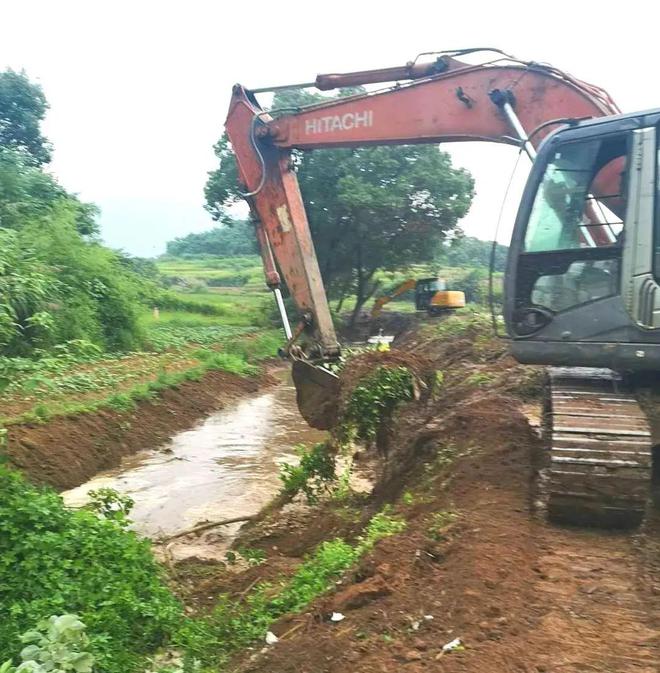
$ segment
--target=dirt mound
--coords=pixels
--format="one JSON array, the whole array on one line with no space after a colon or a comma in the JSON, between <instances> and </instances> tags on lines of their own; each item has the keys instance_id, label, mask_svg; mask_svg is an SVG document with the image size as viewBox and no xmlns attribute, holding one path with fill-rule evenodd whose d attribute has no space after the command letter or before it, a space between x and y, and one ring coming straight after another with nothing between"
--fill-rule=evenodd
<instances>
[{"instance_id":1,"label":"dirt mound","mask_svg":"<svg viewBox=\"0 0 660 673\"><path fill-rule=\"evenodd\" d=\"M533 508L534 461L542 447L538 432L528 422L530 408L540 414L542 370L516 364L500 343L476 333L443 340L416 334L403 344L407 352L369 353L356 358L341 376L344 396L381 364L410 367L419 377L442 371L440 388L425 399L400 406L396 412L380 483L368 506L400 499L394 511L409 522L404 533L381 541L357 568L301 615L288 616L271 627L281 641L259 653L236 660L233 670L249 673L268 671L275 673L394 673L398 671L452 673L585 673L654 673L660 669L660 511L650 512L644 531L617 533L557 527L546 522ZM462 645L457 651L442 648L458 638ZM331 613L342 612L343 620L333 623Z\"/></svg>"},{"instance_id":2,"label":"dirt mound","mask_svg":"<svg viewBox=\"0 0 660 673\"><path fill-rule=\"evenodd\" d=\"M50 485L61 490L72 488L83 483L100 471L117 466L123 456L161 445L174 433L191 427L196 421L235 398L251 393L273 382L272 376L265 375L258 379L248 379L224 372L208 372L199 382L186 382L164 391L156 401L140 401L133 412L118 412L107 409L94 413L57 417L42 425L17 425L9 428L7 454L11 464L26 473L32 481Z\"/></svg>"},{"instance_id":3,"label":"dirt mound","mask_svg":"<svg viewBox=\"0 0 660 673\"><path fill-rule=\"evenodd\" d=\"M409 407L402 421L409 434L398 433L394 441L435 443L437 454L430 451L410 464L404 484L411 496L395 510L408 519L406 532L382 541L332 595L321 598L303 615L285 618L271 628L281 639L277 644L238 663L234 670L250 673L269 671L276 673L381 673L437 671L442 673L565 672L656 673L660 664L660 557L657 544L658 516L651 518L646 534L613 534L552 526L530 513L531 457L540 440L530 427L518 400L482 385L461 396L453 389L457 404L420 426L421 414ZM447 652L442 647L458 637L465 647ZM333 623L329 615L338 608L345 618ZM444 397L431 412L439 414Z\"/></svg>"}]
</instances>

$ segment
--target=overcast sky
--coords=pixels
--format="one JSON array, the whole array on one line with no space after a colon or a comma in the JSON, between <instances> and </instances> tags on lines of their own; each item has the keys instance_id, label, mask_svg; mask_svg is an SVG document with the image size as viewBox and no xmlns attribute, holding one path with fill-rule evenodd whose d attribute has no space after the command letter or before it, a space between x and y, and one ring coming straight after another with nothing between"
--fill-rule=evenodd
<instances>
[{"instance_id":1,"label":"overcast sky","mask_svg":"<svg viewBox=\"0 0 660 673\"><path fill-rule=\"evenodd\" d=\"M656 72L658 17L651 12L654 4L556 0L547 3L479 1L456 3L433 2L333 1L240 2L192 0L186 2L103 0L6 0L1 4L0 68L23 69L43 86L51 107L44 130L56 148L52 168L65 187L101 207L102 234L107 243L138 255L158 255L171 238L214 226L202 206L206 172L214 167L212 145L221 133L232 84L238 81L251 87L312 80L317 73L357 70L403 64L422 51L494 45L523 59L548 62L607 89L625 112L660 106ZM477 181L477 198L463 224L467 233L490 239L517 151L509 147L473 143L448 146L456 163L472 171Z\"/></svg>"}]
</instances>

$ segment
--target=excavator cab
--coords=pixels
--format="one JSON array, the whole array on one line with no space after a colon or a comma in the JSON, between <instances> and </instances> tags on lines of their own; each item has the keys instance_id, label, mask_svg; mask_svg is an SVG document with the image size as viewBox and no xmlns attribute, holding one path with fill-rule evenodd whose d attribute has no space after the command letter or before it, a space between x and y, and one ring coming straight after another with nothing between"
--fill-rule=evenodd
<instances>
[{"instance_id":1,"label":"excavator cab","mask_svg":"<svg viewBox=\"0 0 660 673\"><path fill-rule=\"evenodd\" d=\"M555 132L541 145L522 198L511 241L505 285L505 316L515 358L524 363L603 367L619 370L660 369L660 254L660 234L657 175L660 110L640 114L618 116L581 122Z\"/></svg>"},{"instance_id":2,"label":"excavator cab","mask_svg":"<svg viewBox=\"0 0 660 673\"><path fill-rule=\"evenodd\" d=\"M417 311L425 311L430 305L432 299L437 292L443 292L447 290L446 282L444 279L433 277L435 278L428 278L420 279L416 282L415 291L415 306Z\"/></svg>"}]
</instances>

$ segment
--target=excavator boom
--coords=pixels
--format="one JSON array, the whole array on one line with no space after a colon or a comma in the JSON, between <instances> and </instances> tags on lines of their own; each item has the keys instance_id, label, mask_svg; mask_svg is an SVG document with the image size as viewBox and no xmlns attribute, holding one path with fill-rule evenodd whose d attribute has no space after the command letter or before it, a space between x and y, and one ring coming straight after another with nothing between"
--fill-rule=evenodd
<instances>
[{"instance_id":1,"label":"excavator boom","mask_svg":"<svg viewBox=\"0 0 660 673\"><path fill-rule=\"evenodd\" d=\"M300 411L313 426L329 427L336 417L337 379L328 370L314 366L336 357L339 350L291 157L291 150L415 143L483 140L520 146L534 162L515 222L506 271L504 312L513 354L520 362L567 366L550 370L550 393L545 416L548 425L548 510L555 519L623 526L638 523L644 514L651 467L648 423L632 393L623 390L620 378L611 369L660 369L660 263L653 234L658 211L657 164L660 111L622 116L607 92L547 65L519 61L494 50L477 66L459 59L478 50L438 53L431 62L414 61L402 67L318 76L313 85L322 90L397 80L390 88L331 99L307 107L266 112L248 89L235 85L226 125L236 155L240 177L256 223L268 285L279 293L280 271L298 310L298 324L286 347L292 357Z\"/></svg>"},{"instance_id":2,"label":"excavator boom","mask_svg":"<svg viewBox=\"0 0 660 673\"><path fill-rule=\"evenodd\" d=\"M295 110L264 111L251 91L240 85L234 87L225 129L235 151L240 178L255 222L268 284L271 289L279 289L281 274L298 310L296 333L302 345L292 353L316 362L331 359L340 352L291 156L291 150L393 144L481 140L524 146L531 152L543 138L567 118L580 119L616 114L619 110L606 92L547 65L518 61L495 51L495 57L476 66L461 61L455 56L476 50L439 54L432 63L413 63L398 68L319 76L315 83L322 89L408 78L386 89L328 101ZM536 128L541 130L528 140L526 135Z\"/></svg>"}]
</instances>

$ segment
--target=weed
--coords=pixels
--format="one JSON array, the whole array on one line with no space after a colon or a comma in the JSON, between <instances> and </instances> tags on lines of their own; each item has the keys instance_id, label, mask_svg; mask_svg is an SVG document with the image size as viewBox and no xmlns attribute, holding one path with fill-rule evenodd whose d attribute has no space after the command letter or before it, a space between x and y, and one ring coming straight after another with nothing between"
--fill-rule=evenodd
<instances>
[{"instance_id":1,"label":"weed","mask_svg":"<svg viewBox=\"0 0 660 673\"><path fill-rule=\"evenodd\" d=\"M39 404L34 407L33 412L37 420L41 422L47 422L51 417L51 413L47 405L43 404Z\"/></svg>"},{"instance_id":2,"label":"weed","mask_svg":"<svg viewBox=\"0 0 660 673\"><path fill-rule=\"evenodd\" d=\"M431 396L434 400L438 396L444 384L444 372L440 370L435 370L431 386Z\"/></svg>"},{"instance_id":3,"label":"weed","mask_svg":"<svg viewBox=\"0 0 660 673\"><path fill-rule=\"evenodd\" d=\"M323 542L314 553L307 557L289 580L276 585L261 583L242 604L227 596L222 596L211 615L202 619L186 620L176 639L186 650L189 657L197 657L207 666L221 666L232 652L253 642L263 639L271 624L284 614L299 612L317 597L332 587L337 579L380 540L403 530L405 522L391 515L388 508L373 517L362 536L355 547L340 539Z\"/></svg>"},{"instance_id":4,"label":"weed","mask_svg":"<svg viewBox=\"0 0 660 673\"><path fill-rule=\"evenodd\" d=\"M435 513L432 517L431 523L428 529L428 533L431 538L438 541L444 539L444 534L448 526L456 520L458 515L454 512L447 510L442 510Z\"/></svg>"},{"instance_id":5,"label":"weed","mask_svg":"<svg viewBox=\"0 0 660 673\"><path fill-rule=\"evenodd\" d=\"M337 502L345 501L351 494L350 483L352 468L352 462L349 461L345 466L340 475L336 479L336 484L332 491L332 499Z\"/></svg>"},{"instance_id":6,"label":"weed","mask_svg":"<svg viewBox=\"0 0 660 673\"><path fill-rule=\"evenodd\" d=\"M254 566L259 565L265 562L266 558L266 554L263 550L254 548L240 548L236 551L247 561L249 565Z\"/></svg>"},{"instance_id":7,"label":"weed","mask_svg":"<svg viewBox=\"0 0 660 673\"><path fill-rule=\"evenodd\" d=\"M497 380L498 375L492 372L476 372L467 377L465 382L469 385L480 386L484 386L489 384Z\"/></svg>"},{"instance_id":8,"label":"weed","mask_svg":"<svg viewBox=\"0 0 660 673\"><path fill-rule=\"evenodd\" d=\"M370 376L354 389L346 407L338 434L341 442L346 444L355 439L364 441L368 444L374 443L378 430L384 420L390 417L397 405L403 401L413 399L413 376L409 369L402 367L392 368L381 366Z\"/></svg>"},{"instance_id":9,"label":"weed","mask_svg":"<svg viewBox=\"0 0 660 673\"><path fill-rule=\"evenodd\" d=\"M11 660L0 666L0 673L19 673L23 672L46 673L53 671L74 671L78 673L92 673L94 658L91 653L85 651L89 646L89 639L85 633L85 624L74 614L65 614L40 621L37 626L21 635L20 640L25 646L19 654L23 662L16 669L12 665Z\"/></svg>"},{"instance_id":10,"label":"weed","mask_svg":"<svg viewBox=\"0 0 660 673\"><path fill-rule=\"evenodd\" d=\"M403 531L406 527L406 521L401 517L391 515L391 506L386 505L381 512L373 516L366 529L365 534L358 539L358 544L357 549L360 555L370 550L381 539L394 535Z\"/></svg>"},{"instance_id":11,"label":"weed","mask_svg":"<svg viewBox=\"0 0 660 673\"><path fill-rule=\"evenodd\" d=\"M117 393L107 398L107 405L114 410L121 412L127 412L135 410L135 402L129 393Z\"/></svg>"},{"instance_id":12,"label":"weed","mask_svg":"<svg viewBox=\"0 0 660 673\"><path fill-rule=\"evenodd\" d=\"M129 496L125 494L121 494L113 489L105 487L89 491L90 501L86 507L90 509L106 519L114 521L122 527L127 527L130 522L128 516L134 505L135 501Z\"/></svg>"},{"instance_id":13,"label":"weed","mask_svg":"<svg viewBox=\"0 0 660 673\"><path fill-rule=\"evenodd\" d=\"M413 495L410 491L406 491L402 496L402 500L404 504L409 506L413 504L414 504L415 499Z\"/></svg>"},{"instance_id":14,"label":"weed","mask_svg":"<svg viewBox=\"0 0 660 673\"><path fill-rule=\"evenodd\" d=\"M331 490L332 483L336 480L335 465L335 456L329 449L326 442L316 444L309 449L302 445L296 447L296 451L300 457L299 465L286 464L282 465L280 477L283 483L283 492L292 497L302 491L310 504L317 502L320 495Z\"/></svg>"}]
</instances>

